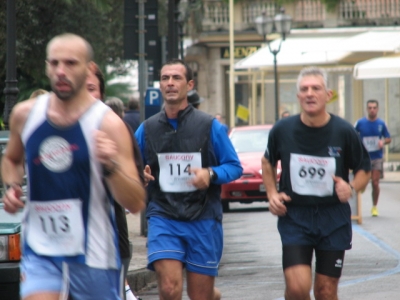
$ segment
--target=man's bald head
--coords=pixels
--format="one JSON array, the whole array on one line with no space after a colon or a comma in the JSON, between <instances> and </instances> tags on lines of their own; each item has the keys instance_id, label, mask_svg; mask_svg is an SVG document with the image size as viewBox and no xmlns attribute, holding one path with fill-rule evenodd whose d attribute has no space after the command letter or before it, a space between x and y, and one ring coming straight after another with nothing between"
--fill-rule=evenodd
<instances>
[{"instance_id":1,"label":"man's bald head","mask_svg":"<svg viewBox=\"0 0 400 300\"><path fill-rule=\"evenodd\" d=\"M83 45L86 49L86 56L87 62L93 61L94 57L94 54L93 49L89 42L88 43L85 39L78 35L70 33L63 33L65 34L58 35L51 39L47 45L46 52L47 56L49 56L50 49L53 44L57 42L72 42Z\"/></svg>"}]
</instances>

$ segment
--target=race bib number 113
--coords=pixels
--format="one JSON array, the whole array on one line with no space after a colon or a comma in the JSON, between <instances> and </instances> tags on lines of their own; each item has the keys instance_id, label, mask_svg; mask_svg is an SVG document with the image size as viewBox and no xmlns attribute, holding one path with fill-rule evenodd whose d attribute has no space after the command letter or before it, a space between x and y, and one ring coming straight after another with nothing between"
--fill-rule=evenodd
<instances>
[{"instance_id":1,"label":"race bib number 113","mask_svg":"<svg viewBox=\"0 0 400 300\"><path fill-rule=\"evenodd\" d=\"M44 201L31 201L29 208L29 224L27 238L28 243L32 249L39 254L50 256L70 256L79 255L84 253L84 227L82 215L82 201L79 199L64 199L66 200Z\"/></svg>"}]
</instances>

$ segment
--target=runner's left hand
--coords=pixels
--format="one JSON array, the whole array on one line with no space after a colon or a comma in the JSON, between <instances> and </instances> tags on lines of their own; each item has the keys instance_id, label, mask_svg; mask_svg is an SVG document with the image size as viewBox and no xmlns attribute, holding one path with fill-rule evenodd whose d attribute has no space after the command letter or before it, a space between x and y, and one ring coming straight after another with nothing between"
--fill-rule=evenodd
<instances>
[{"instance_id":1,"label":"runner's left hand","mask_svg":"<svg viewBox=\"0 0 400 300\"><path fill-rule=\"evenodd\" d=\"M342 179L341 177L333 176L333 178L335 185L335 190L338 197L341 202L349 202L347 201L351 198L352 192L352 190L350 184Z\"/></svg>"},{"instance_id":2,"label":"runner's left hand","mask_svg":"<svg viewBox=\"0 0 400 300\"><path fill-rule=\"evenodd\" d=\"M207 189L210 183L210 177L209 170L206 168L192 168L191 167L190 172L194 173L195 177L191 180L191 184L200 190L205 189Z\"/></svg>"},{"instance_id":3,"label":"runner's left hand","mask_svg":"<svg viewBox=\"0 0 400 300\"><path fill-rule=\"evenodd\" d=\"M108 137L108 136L105 132L97 130L94 133L95 150L96 156L100 163L104 165L105 167L112 168L113 166L112 160L116 161L117 153L118 155L117 147L116 143Z\"/></svg>"}]
</instances>

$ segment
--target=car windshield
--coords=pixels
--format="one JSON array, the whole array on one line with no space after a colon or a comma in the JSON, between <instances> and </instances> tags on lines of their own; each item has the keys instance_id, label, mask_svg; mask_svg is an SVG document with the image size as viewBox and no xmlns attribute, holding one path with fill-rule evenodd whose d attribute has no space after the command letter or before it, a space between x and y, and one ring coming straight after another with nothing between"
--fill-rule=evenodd
<instances>
[{"instance_id":1,"label":"car windshield","mask_svg":"<svg viewBox=\"0 0 400 300\"><path fill-rule=\"evenodd\" d=\"M230 136L233 145L237 153L256 152L263 152L266 150L268 139L270 129L255 129L253 130L233 131Z\"/></svg>"}]
</instances>

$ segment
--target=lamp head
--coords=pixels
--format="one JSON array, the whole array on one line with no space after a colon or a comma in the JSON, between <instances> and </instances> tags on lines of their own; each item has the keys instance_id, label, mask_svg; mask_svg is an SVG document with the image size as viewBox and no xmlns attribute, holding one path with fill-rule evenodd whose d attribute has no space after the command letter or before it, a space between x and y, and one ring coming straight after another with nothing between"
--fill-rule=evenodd
<instances>
[{"instance_id":1,"label":"lamp head","mask_svg":"<svg viewBox=\"0 0 400 300\"><path fill-rule=\"evenodd\" d=\"M290 33L291 28L292 24L292 19L290 15L285 14L285 10L283 7L280 9L280 13L275 16L274 19L274 20L276 31L282 35L282 40L285 40L286 35Z\"/></svg>"},{"instance_id":2,"label":"lamp head","mask_svg":"<svg viewBox=\"0 0 400 300\"><path fill-rule=\"evenodd\" d=\"M271 33L273 28L273 20L271 17L267 16L265 11L263 11L261 16L256 17L254 22L255 22L256 29L258 34L262 35L265 39L265 36Z\"/></svg>"}]
</instances>

